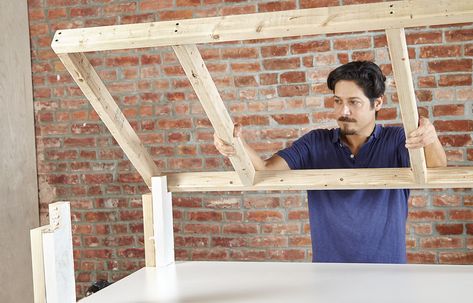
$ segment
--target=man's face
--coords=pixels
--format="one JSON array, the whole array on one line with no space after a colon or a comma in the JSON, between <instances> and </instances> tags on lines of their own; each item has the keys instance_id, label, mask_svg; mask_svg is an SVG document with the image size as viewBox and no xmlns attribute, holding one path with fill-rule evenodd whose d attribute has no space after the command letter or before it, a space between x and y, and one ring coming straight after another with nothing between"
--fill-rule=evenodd
<instances>
[{"instance_id":1,"label":"man's face","mask_svg":"<svg viewBox=\"0 0 473 303\"><path fill-rule=\"evenodd\" d=\"M374 127L376 111L381 108L382 98L377 98L373 107L370 104L370 100L365 95L361 87L360 87L353 81L340 80L335 86L334 95L334 105L335 117L340 128L342 135L369 135Z\"/></svg>"}]
</instances>

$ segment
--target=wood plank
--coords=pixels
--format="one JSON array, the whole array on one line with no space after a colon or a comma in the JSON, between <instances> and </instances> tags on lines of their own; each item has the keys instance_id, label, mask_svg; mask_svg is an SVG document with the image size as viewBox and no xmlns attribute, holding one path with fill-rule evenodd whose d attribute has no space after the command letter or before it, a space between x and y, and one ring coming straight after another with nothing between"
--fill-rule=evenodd
<instances>
[{"instance_id":1,"label":"wood plank","mask_svg":"<svg viewBox=\"0 0 473 303\"><path fill-rule=\"evenodd\" d=\"M60 54L58 55L61 60L75 81L94 108L113 136L125 153L145 182L150 187L151 185L151 177L159 174L158 168L147 151L144 147L139 138L123 114L106 87L84 54L80 53L72 54Z\"/></svg>"},{"instance_id":2,"label":"wood plank","mask_svg":"<svg viewBox=\"0 0 473 303\"><path fill-rule=\"evenodd\" d=\"M34 303L46 303L46 299L45 276L44 267L43 244L43 233L51 227L48 224L47 226L43 226L30 230L31 251L32 265L33 283Z\"/></svg>"},{"instance_id":3,"label":"wood plank","mask_svg":"<svg viewBox=\"0 0 473 303\"><path fill-rule=\"evenodd\" d=\"M155 263L156 258L154 238L153 223L153 201L151 193L142 195L143 213L144 236L145 256L145 263L147 267L156 267L156 261Z\"/></svg>"},{"instance_id":4,"label":"wood plank","mask_svg":"<svg viewBox=\"0 0 473 303\"><path fill-rule=\"evenodd\" d=\"M185 45L183 46L174 46L173 48L207 115L218 136L225 141L230 143L235 147L236 155L229 158L235 170L239 176L243 184L248 185L253 184L255 173L255 169L248 154L244 148L240 138L234 138L233 135L234 126L230 116L223 102L215 84L201 56L199 51L195 45Z\"/></svg>"},{"instance_id":5,"label":"wood plank","mask_svg":"<svg viewBox=\"0 0 473 303\"><path fill-rule=\"evenodd\" d=\"M401 188L414 189L437 188L473 188L473 167L448 167L444 168L429 168L426 184L420 184L414 180L411 168L384 168L362 169L330 169L308 170L268 171L257 171L254 186L243 186L235 172L208 172L186 173L175 173L167 175L168 185L168 191L173 192L237 191L282 190L314 190L337 189L390 189Z\"/></svg>"},{"instance_id":6,"label":"wood plank","mask_svg":"<svg viewBox=\"0 0 473 303\"><path fill-rule=\"evenodd\" d=\"M409 58L404 29L387 29L386 33L393 70L402 118L403 123L406 136L418 128L418 113L415 93L410 65ZM409 149L409 154L411 166L414 173L415 180L421 184L425 183L427 179L427 170L424 152L424 147L417 149Z\"/></svg>"},{"instance_id":7,"label":"wood plank","mask_svg":"<svg viewBox=\"0 0 473 303\"><path fill-rule=\"evenodd\" d=\"M52 47L56 53L88 52L94 51L139 48L204 43L259 39L308 35L400 28L468 22L473 21L473 4L472 0L439 1L434 4L429 0L417 0L415 1L398 1L284 11L228 16L135 24L73 29L61 29L56 32L52 43Z\"/></svg>"},{"instance_id":8,"label":"wood plank","mask_svg":"<svg viewBox=\"0 0 473 303\"><path fill-rule=\"evenodd\" d=\"M152 177L153 218L153 225L156 261L155 260L156 267L163 267L175 263L174 252L173 220L172 205L172 193L167 190L167 176Z\"/></svg>"},{"instance_id":9,"label":"wood plank","mask_svg":"<svg viewBox=\"0 0 473 303\"><path fill-rule=\"evenodd\" d=\"M44 266L46 294L46 302L51 303L76 303L74 266L70 209L69 202L57 202L49 205L50 228L43 233L43 244Z\"/></svg>"}]
</instances>

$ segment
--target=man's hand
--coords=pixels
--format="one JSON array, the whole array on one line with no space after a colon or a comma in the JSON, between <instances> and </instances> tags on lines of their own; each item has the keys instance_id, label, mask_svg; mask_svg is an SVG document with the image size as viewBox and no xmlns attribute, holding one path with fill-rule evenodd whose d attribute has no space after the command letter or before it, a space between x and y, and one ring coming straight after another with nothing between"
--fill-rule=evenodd
<instances>
[{"instance_id":1,"label":"man's hand","mask_svg":"<svg viewBox=\"0 0 473 303\"><path fill-rule=\"evenodd\" d=\"M419 122L419 127L408 135L408 137L406 140L406 148L411 149L415 149L425 147L439 140L435 129L432 123L425 117L420 117Z\"/></svg>"},{"instance_id":2,"label":"man's hand","mask_svg":"<svg viewBox=\"0 0 473 303\"><path fill-rule=\"evenodd\" d=\"M214 133L214 144L217 150L223 155L227 157L233 156L236 154L235 149L232 144L226 142L220 138ZM235 124L234 127L234 137L239 137L241 138L242 129L241 124Z\"/></svg>"}]
</instances>

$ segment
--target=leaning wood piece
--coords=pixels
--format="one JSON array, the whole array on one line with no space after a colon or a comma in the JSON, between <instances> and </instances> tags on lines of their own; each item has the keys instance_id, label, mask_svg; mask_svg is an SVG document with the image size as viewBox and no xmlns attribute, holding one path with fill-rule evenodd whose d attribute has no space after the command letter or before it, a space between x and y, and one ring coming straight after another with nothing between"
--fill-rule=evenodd
<instances>
[{"instance_id":1,"label":"leaning wood piece","mask_svg":"<svg viewBox=\"0 0 473 303\"><path fill-rule=\"evenodd\" d=\"M32 258L35 296L35 303L71 303L76 302L74 267L72 240L72 235L69 202L57 202L49 205L49 210L50 224L47 226L40 227L31 231Z\"/></svg>"},{"instance_id":2,"label":"leaning wood piece","mask_svg":"<svg viewBox=\"0 0 473 303\"><path fill-rule=\"evenodd\" d=\"M43 233L49 230L50 226L49 225L43 226L30 230L31 249L32 263L33 285L34 299L34 303L46 303L46 299L45 276L44 267L43 244Z\"/></svg>"},{"instance_id":3,"label":"leaning wood piece","mask_svg":"<svg viewBox=\"0 0 473 303\"><path fill-rule=\"evenodd\" d=\"M469 22L473 21L473 1L469 0L443 1L418 0L414 1L398 1L330 7L228 16L136 24L58 30L55 34L52 47L56 53L66 53L124 49L232 41L271 38L321 34L376 30Z\"/></svg>"},{"instance_id":4,"label":"leaning wood piece","mask_svg":"<svg viewBox=\"0 0 473 303\"><path fill-rule=\"evenodd\" d=\"M106 87L84 54L80 53L75 53L71 54L58 54L59 57L75 81L94 108L113 136L144 180L144 181L151 188L151 177L159 174L158 168L142 144L139 138L123 114Z\"/></svg>"},{"instance_id":5,"label":"leaning wood piece","mask_svg":"<svg viewBox=\"0 0 473 303\"><path fill-rule=\"evenodd\" d=\"M153 227L155 247L155 254L156 258L155 265L157 267L163 267L175 263L174 252L173 219L172 206L172 192L168 192L167 180L167 176L152 177L153 221Z\"/></svg>"},{"instance_id":6,"label":"leaning wood piece","mask_svg":"<svg viewBox=\"0 0 473 303\"><path fill-rule=\"evenodd\" d=\"M318 190L333 189L337 190L346 189L390 189L403 188L410 189L433 188L473 188L473 167L448 167L444 168L429 168L427 182L424 184L420 184L414 180L413 171L409 168L387 168L365 169L331 169L309 170L267 171L257 171L254 186L243 186L235 172L176 173L167 175L168 183L168 190L172 192L194 192L217 191L248 191L271 190Z\"/></svg>"},{"instance_id":7,"label":"leaning wood piece","mask_svg":"<svg viewBox=\"0 0 473 303\"><path fill-rule=\"evenodd\" d=\"M156 257L154 240L153 221L153 200L151 194L142 194L143 214L144 240L145 252L145 261L146 267L156 267Z\"/></svg>"},{"instance_id":8,"label":"leaning wood piece","mask_svg":"<svg viewBox=\"0 0 473 303\"><path fill-rule=\"evenodd\" d=\"M386 33L396 85L404 128L406 136L418 128L418 113L415 92L412 79L412 73L410 67L409 58L404 29L387 29ZM415 150L410 149L409 152L411 167L413 169L415 180L421 184L425 183L427 179L427 171L425 157L423 147Z\"/></svg>"},{"instance_id":9,"label":"leaning wood piece","mask_svg":"<svg viewBox=\"0 0 473 303\"><path fill-rule=\"evenodd\" d=\"M236 151L236 155L229 158L235 170L238 174L243 184L249 185L253 184L255 169L248 154L244 148L240 138L233 138L233 132L234 126L230 116L223 102L215 84L196 46L194 45L185 45L181 46L173 46L174 50L201 103L215 130L216 134L226 142L231 142Z\"/></svg>"}]
</instances>

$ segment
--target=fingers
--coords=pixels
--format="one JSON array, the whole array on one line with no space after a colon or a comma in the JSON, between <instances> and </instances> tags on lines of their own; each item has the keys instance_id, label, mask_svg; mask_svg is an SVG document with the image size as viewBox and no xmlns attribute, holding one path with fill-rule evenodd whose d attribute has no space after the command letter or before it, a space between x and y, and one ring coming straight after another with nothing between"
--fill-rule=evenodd
<instances>
[{"instance_id":1,"label":"fingers","mask_svg":"<svg viewBox=\"0 0 473 303\"><path fill-rule=\"evenodd\" d=\"M227 157L234 156L236 152L235 151L234 147L230 144L227 143L220 138L215 134L214 135L214 144L217 150L223 155Z\"/></svg>"},{"instance_id":2,"label":"fingers","mask_svg":"<svg viewBox=\"0 0 473 303\"><path fill-rule=\"evenodd\" d=\"M437 138L436 134L431 132L427 133L425 133L421 135L417 136L409 137L406 141L406 148L411 148L409 149L415 148L419 148L424 147L433 143Z\"/></svg>"}]
</instances>

